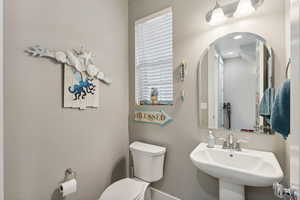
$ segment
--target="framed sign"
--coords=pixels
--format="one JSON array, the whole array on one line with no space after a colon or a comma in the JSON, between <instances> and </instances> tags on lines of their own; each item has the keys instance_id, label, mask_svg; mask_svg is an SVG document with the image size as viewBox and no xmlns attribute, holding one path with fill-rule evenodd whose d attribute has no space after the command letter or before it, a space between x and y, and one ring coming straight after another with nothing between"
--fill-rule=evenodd
<instances>
[{"instance_id":1,"label":"framed sign","mask_svg":"<svg viewBox=\"0 0 300 200\"><path fill-rule=\"evenodd\" d=\"M169 116L166 112L162 110L158 111L140 111L136 110L134 114L134 118L136 122L146 123L155 124L162 126L166 125L166 124L171 122L172 121L173 121L172 117Z\"/></svg>"}]
</instances>

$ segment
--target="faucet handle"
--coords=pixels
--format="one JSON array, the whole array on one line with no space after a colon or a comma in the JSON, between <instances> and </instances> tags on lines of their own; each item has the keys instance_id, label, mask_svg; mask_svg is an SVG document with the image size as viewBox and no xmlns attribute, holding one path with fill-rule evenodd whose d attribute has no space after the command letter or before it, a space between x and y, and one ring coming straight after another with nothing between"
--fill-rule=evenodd
<instances>
[{"instance_id":1,"label":"faucet handle","mask_svg":"<svg viewBox=\"0 0 300 200\"><path fill-rule=\"evenodd\" d=\"M217 141L218 140L222 142L222 148L224 149L228 148L228 143L227 139L219 137L217 137Z\"/></svg>"},{"instance_id":2,"label":"faucet handle","mask_svg":"<svg viewBox=\"0 0 300 200\"><path fill-rule=\"evenodd\" d=\"M246 140L241 139L237 140L237 141L235 145L235 149L238 151L242 151L241 144L246 144L249 142Z\"/></svg>"},{"instance_id":3,"label":"faucet handle","mask_svg":"<svg viewBox=\"0 0 300 200\"><path fill-rule=\"evenodd\" d=\"M220 137L216 137L217 140L222 142L223 145L227 140L224 138Z\"/></svg>"}]
</instances>

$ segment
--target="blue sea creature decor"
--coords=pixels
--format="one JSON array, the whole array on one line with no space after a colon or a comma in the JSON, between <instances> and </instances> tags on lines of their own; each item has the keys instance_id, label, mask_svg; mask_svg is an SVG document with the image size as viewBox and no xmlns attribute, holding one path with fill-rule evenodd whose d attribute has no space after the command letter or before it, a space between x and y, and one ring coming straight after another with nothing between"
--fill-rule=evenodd
<instances>
[{"instance_id":1,"label":"blue sea creature decor","mask_svg":"<svg viewBox=\"0 0 300 200\"><path fill-rule=\"evenodd\" d=\"M76 72L75 77L79 84L74 84L76 85L70 86L68 88L69 92L74 95L74 99L72 100L78 100L82 99L84 100L87 95L94 95L96 91L96 85L92 83L95 80L87 78L83 81L81 76L80 74L78 79L78 76L79 72Z\"/></svg>"},{"instance_id":2,"label":"blue sea creature decor","mask_svg":"<svg viewBox=\"0 0 300 200\"><path fill-rule=\"evenodd\" d=\"M99 107L99 81L100 81L108 85L112 83L111 79L98 69L94 63L94 54L88 51L84 51L82 47L79 51L75 49L64 51L52 51L42 47L38 46L29 47L26 51L29 55L36 57L43 57L55 60L55 61L64 65L64 107L86 109L87 107L91 107L95 108Z\"/></svg>"}]
</instances>

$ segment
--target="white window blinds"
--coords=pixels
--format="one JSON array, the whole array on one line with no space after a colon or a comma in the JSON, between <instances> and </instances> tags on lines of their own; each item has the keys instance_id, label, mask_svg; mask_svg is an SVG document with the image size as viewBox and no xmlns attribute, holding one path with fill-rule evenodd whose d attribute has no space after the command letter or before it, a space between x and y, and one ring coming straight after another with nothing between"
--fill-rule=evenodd
<instances>
[{"instance_id":1,"label":"white window blinds","mask_svg":"<svg viewBox=\"0 0 300 200\"><path fill-rule=\"evenodd\" d=\"M135 53L136 75L136 100L139 105L155 104L168 105L172 104L173 98L173 40L172 17L172 10L169 8L153 15L137 21L135 24ZM156 101L153 101L153 96L157 94ZM156 93L153 95L153 90Z\"/></svg>"}]
</instances>

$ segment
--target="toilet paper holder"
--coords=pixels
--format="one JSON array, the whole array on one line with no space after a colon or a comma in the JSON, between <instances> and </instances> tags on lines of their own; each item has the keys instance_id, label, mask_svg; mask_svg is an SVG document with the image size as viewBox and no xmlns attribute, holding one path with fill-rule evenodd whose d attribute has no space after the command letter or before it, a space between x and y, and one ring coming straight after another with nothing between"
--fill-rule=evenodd
<instances>
[{"instance_id":1,"label":"toilet paper holder","mask_svg":"<svg viewBox=\"0 0 300 200\"><path fill-rule=\"evenodd\" d=\"M68 181L72 179L76 179L77 178L77 174L76 171L75 171L71 168L69 168L65 170L65 174L64 181Z\"/></svg>"},{"instance_id":2,"label":"toilet paper holder","mask_svg":"<svg viewBox=\"0 0 300 200\"><path fill-rule=\"evenodd\" d=\"M72 181L73 178L75 181L75 185L76 183L76 179L77 175L76 171L75 171L71 168L69 168L65 170L64 179L60 184L59 186L59 189L58 189L61 195L60 200L66 200L67 197L63 195L64 188L61 184L63 184L65 182ZM76 188L75 190L76 193ZM74 186L76 187L76 185Z\"/></svg>"}]
</instances>

